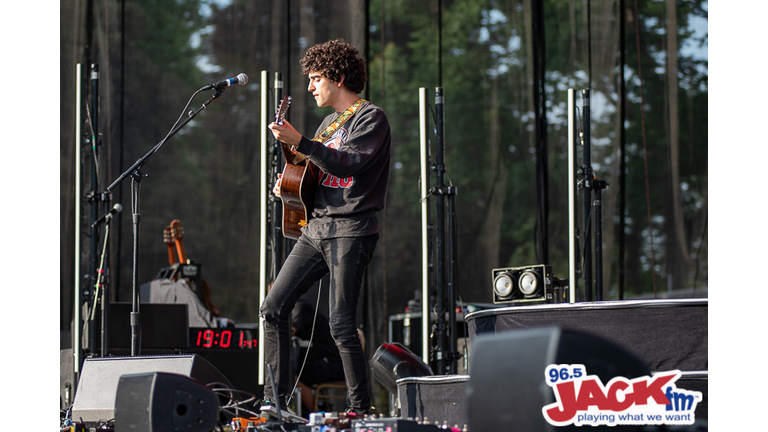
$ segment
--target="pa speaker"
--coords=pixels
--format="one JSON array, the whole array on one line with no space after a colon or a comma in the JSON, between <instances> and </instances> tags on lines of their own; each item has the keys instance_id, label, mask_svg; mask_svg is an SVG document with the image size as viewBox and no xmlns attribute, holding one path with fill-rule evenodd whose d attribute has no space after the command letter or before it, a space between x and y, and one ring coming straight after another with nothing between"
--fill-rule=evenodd
<instances>
[{"instance_id":1,"label":"pa speaker","mask_svg":"<svg viewBox=\"0 0 768 432\"><path fill-rule=\"evenodd\" d=\"M192 432L211 432L218 424L218 397L214 392L201 383L183 375L155 372L142 374L131 374L120 376L117 388L114 425L116 432L138 431L143 432L183 431Z\"/></svg>"},{"instance_id":2,"label":"pa speaker","mask_svg":"<svg viewBox=\"0 0 768 432\"><path fill-rule=\"evenodd\" d=\"M514 431L550 431L565 429L549 425L542 413L542 408L556 401L552 390L545 381L545 369L552 364L583 364L590 375L596 375L605 383L618 376L630 379L650 375L647 365L634 355L613 343L582 333L553 327L513 331L490 335L479 335L473 343L470 368L470 376L467 387L469 431L501 430L508 425L514 425ZM624 430L620 425L610 430Z\"/></svg>"},{"instance_id":3,"label":"pa speaker","mask_svg":"<svg viewBox=\"0 0 768 432\"><path fill-rule=\"evenodd\" d=\"M222 387L233 388L230 382L211 364L199 356L193 355L183 355L147 357L111 357L86 359L83 365L72 408L72 421L77 423L94 424L108 422L115 418L115 407L117 388L120 377L124 375L158 372L172 373L186 376L194 379L205 385L220 383Z\"/></svg>"}]
</instances>

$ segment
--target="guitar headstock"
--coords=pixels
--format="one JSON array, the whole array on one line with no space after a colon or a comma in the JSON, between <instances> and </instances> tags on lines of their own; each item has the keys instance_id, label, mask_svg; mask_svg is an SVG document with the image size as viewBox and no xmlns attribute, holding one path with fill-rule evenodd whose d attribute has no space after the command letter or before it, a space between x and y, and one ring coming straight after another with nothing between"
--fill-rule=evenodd
<instances>
[{"instance_id":1,"label":"guitar headstock","mask_svg":"<svg viewBox=\"0 0 768 432\"><path fill-rule=\"evenodd\" d=\"M183 237L183 228L181 224L180 220L173 220L170 225L170 235L173 240L181 240Z\"/></svg>"},{"instance_id":2,"label":"guitar headstock","mask_svg":"<svg viewBox=\"0 0 768 432\"><path fill-rule=\"evenodd\" d=\"M172 233L172 230L170 226L169 226L164 229L163 234L163 238L165 243L168 244L175 242L174 241Z\"/></svg>"},{"instance_id":3,"label":"guitar headstock","mask_svg":"<svg viewBox=\"0 0 768 432\"><path fill-rule=\"evenodd\" d=\"M173 232L171 226L167 226L163 232L163 238L165 243L167 247L168 260L170 265L173 265L177 263L177 259L175 255L175 241L173 237Z\"/></svg>"},{"instance_id":4,"label":"guitar headstock","mask_svg":"<svg viewBox=\"0 0 768 432\"><path fill-rule=\"evenodd\" d=\"M290 105L292 99L290 96L286 96L281 102L279 107L277 110L275 117L275 123L282 125L287 111Z\"/></svg>"}]
</instances>

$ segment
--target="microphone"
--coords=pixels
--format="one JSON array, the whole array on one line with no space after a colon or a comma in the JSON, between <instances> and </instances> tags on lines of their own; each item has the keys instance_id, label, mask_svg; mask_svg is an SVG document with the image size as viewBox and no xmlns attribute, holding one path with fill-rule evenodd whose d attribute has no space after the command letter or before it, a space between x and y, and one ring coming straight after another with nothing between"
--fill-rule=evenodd
<instances>
[{"instance_id":1,"label":"microphone","mask_svg":"<svg viewBox=\"0 0 768 432\"><path fill-rule=\"evenodd\" d=\"M112 219L114 215L115 215L121 212L123 208L121 204L120 203L116 203L113 207L108 213L104 215L91 225L92 228L104 222L106 222Z\"/></svg>"},{"instance_id":2,"label":"microphone","mask_svg":"<svg viewBox=\"0 0 768 432\"><path fill-rule=\"evenodd\" d=\"M248 77L245 73L240 73L235 77L204 86L201 91L205 90L214 89L218 90L235 84L242 85L246 84L248 81Z\"/></svg>"}]
</instances>

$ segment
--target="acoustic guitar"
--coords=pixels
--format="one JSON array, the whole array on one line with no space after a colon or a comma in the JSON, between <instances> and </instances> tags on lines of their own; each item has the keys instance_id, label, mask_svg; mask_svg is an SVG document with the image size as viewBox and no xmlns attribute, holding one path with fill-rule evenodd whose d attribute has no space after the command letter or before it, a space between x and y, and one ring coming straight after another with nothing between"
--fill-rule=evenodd
<instances>
[{"instance_id":1,"label":"acoustic guitar","mask_svg":"<svg viewBox=\"0 0 768 432\"><path fill-rule=\"evenodd\" d=\"M313 208L319 169L302 154L291 148L286 144L281 142L286 163L281 178L280 193L283 206L283 222L282 229L284 237L295 240L301 236L301 228L307 224L310 219ZM290 95L282 100L275 117L275 123L282 124L291 101Z\"/></svg>"},{"instance_id":2,"label":"acoustic guitar","mask_svg":"<svg viewBox=\"0 0 768 432\"><path fill-rule=\"evenodd\" d=\"M171 223L164 231L164 239L168 247L169 260L174 268L181 271L173 271L173 276L172 280L177 280L181 275L178 273L184 273L184 270L177 267L180 265L194 266L198 267L197 271L199 272L199 266L193 261L187 259L187 255L183 244L184 230L179 219L175 219ZM209 310L214 317L221 317L221 313L217 306L211 300L211 289L207 281L199 278L187 278L191 289L196 292L199 290L198 296L206 309ZM173 246L178 256L178 263L172 255L173 251ZM196 279L199 283L201 287L197 287Z\"/></svg>"}]
</instances>

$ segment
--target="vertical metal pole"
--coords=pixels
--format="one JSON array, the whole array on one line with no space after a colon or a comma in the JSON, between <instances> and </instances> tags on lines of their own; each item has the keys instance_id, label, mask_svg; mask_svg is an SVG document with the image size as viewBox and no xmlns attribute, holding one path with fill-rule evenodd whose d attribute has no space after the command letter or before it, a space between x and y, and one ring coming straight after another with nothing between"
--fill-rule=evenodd
<instances>
[{"instance_id":1,"label":"vertical metal pole","mask_svg":"<svg viewBox=\"0 0 768 432\"><path fill-rule=\"evenodd\" d=\"M435 95L436 129L436 147L437 151L436 182L437 199L436 216L436 254L437 270L436 277L437 297L436 301L437 325L437 338L436 367L439 375L445 374L445 355L446 351L445 324L446 301L445 296L446 287L445 278L445 254L445 223L444 164L443 107L443 89L437 86Z\"/></svg>"},{"instance_id":2,"label":"vertical metal pole","mask_svg":"<svg viewBox=\"0 0 768 432\"><path fill-rule=\"evenodd\" d=\"M625 30L626 21L625 8L625 0L619 0L619 32L620 40L619 61L620 65L619 78L620 118L620 149L619 153L620 157L619 188L619 217L617 233L618 235L618 271L617 273L619 301L624 299L625 277L625 244L626 236L625 232L626 220L626 129L626 99L627 99L625 78L626 62L626 53Z\"/></svg>"},{"instance_id":3,"label":"vertical metal pole","mask_svg":"<svg viewBox=\"0 0 768 432\"><path fill-rule=\"evenodd\" d=\"M82 223L81 214L81 195L82 191L81 176L81 135L82 119L81 115L82 103L81 99L82 95L81 82L82 84L82 64L78 63L76 66L75 137L75 202L74 209L75 213L74 217L75 231L74 238L75 242L74 249L74 299L73 344L75 383L77 383L79 371L82 359L82 345L81 324L82 326L81 304L82 300L81 295L81 227Z\"/></svg>"},{"instance_id":4,"label":"vertical metal pole","mask_svg":"<svg viewBox=\"0 0 768 432\"><path fill-rule=\"evenodd\" d=\"M595 237L595 261L596 301L603 301L602 264L602 208L601 201L603 181L594 180L595 190L593 204L594 231Z\"/></svg>"},{"instance_id":5,"label":"vertical metal pole","mask_svg":"<svg viewBox=\"0 0 768 432\"><path fill-rule=\"evenodd\" d=\"M91 162L89 201L90 205L91 223L95 222L99 216L100 210L99 206L98 175L97 145L98 135L98 65L90 64L90 104L88 120L90 126ZM98 230L93 225L90 229L89 248L89 283L86 289L87 300L90 304L89 311L95 308L98 300L95 296L94 283L98 266ZM96 353L95 347L97 339L97 328L95 319L89 321L88 332L88 352Z\"/></svg>"},{"instance_id":6,"label":"vertical metal pole","mask_svg":"<svg viewBox=\"0 0 768 432\"><path fill-rule=\"evenodd\" d=\"M586 300L592 302L592 259L590 225L592 174L590 148L590 89L582 90L583 111L582 109L583 121L582 139L583 151L583 174L582 172L583 184L584 222L584 277Z\"/></svg>"},{"instance_id":7,"label":"vertical metal pole","mask_svg":"<svg viewBox=\"0 0 768 432\"><path fill-rule=\"evenodd\" d=\"M260 86L261 92L260 106L261 110L260 133L261 150L260 155L260 180L261 184L260 193L260 258L259 262L260 270L259 299L259 305L261 305L265 299L267 288L266 284L267 272L267 210L269 197L267 192L269 188L268 181L268 166L267 159L269 143L267 139L267 115L268 107L267 103L268 89L268 72L262 69ZM264 338L263 322L259 316L258 359L258 384L262 385L265 383L264 374L264 364L265 356L263 344Z\"/></svg>"},{"instance_id":8,"label":"vertical metal pole","mask_svg":"<svg viewBox=\"0 0 768 432\"><path fill-rule=\"evenodd\" d=\"M447 297L448 309L448 345L449 351L448 362L448 374L455 374L457 362L456 319L455 294L457 291L457 279L456 275L457 263L457 256L455 236L456 231L455 220L455 198L456 188L449 185L447 198L448 206L447 230L448 236L447 246L448 258L448 276L447 281L448 293Z\"/></svg>"},{"instance_id":9,"label":"vertical metal pole","mask_svg":"<svg viewBox=\"0 0 768 432\"><path fill-rule=\"evenodd\" d=\"M275 262L271 264L277 269L281 267L287 256L288 244L282 233L282 226L283 218L281 201L275 198L270 196L269 199L273 200L273 212L272 210L274 228L273 231L273 240L272 244L274 248L273 255ZM283 89L284 87L282 75L279 71L274 74L274 99L273 97L274 113L278 109L284 94ZM272 156L274 172L272 173L270 178L267 179L268 185L276 179L276 174L282 168L280 143L275 140L274 143ZM269 118L265 118L265 122L269 122Z\"/></svg>"},{"instance_id":10,"label":"vertical metal pole","mask_svg":"<svg viewBox=\"0 0 768 432\"><path fill-rule=\"evenodd\" d=\"M429 158L428 149L429 143L428 139L429 133L427 110L427 89L422 87L419 91L420 146L421 167L420 182L420 188L422 235L422 292L421 296L422 310L422 351L421 355L423 360L427 365L429 362L429 329L430 325L429 282L429 202L428 198L429 190Z\"/></svg>"},{"instance_id":11,"label":"vertical metal pole","mask_svg":"<svg viewBox=\"0 0 768 432\"><path fill-rule=\"evenodd\" d=\"M97 149L100 145L99 138L99 116L100 112L99 89L99 70L98 65L92 63L90 72L91 88L91 102L90 117L92 149L92 207L95 221L99 214L106 214L108 210L108 194L103 195L98 192L99 186L98 166L100 161L97 157ZM100 307L101 313L99 331L100 329L100 355L105 358L108 354L108 336L107 332L108 312L108 293L106 289L98 289L98 281L104 280L104 287L108 286L108 279L105 274L103 280L98 272L107 270L98 265L99 254L98 247L99 233L97 227L91 227L91 280L97 283L92 284L92 309L96 309L96 303L100 301ZM90 343L95 345L96 339L96 321L91 321L89 327L91 331ZM100 298L95 297L100 294Z\"/></svg>"},{"instance_id":12,"label":"vertical metal pole","mask_svg":"<svg viewBox=\"0 0 768 432\"><path fill-rule=\"evenodd\" d=\"M567 113L568 117L568 181L569 187L568 191L569 213L569 303L575 303L578 290L577 263L578 240L577 239L577 217L576 196L577 192L576 171L576 133L577 127L575 113L575 93L574 89L568 89L568 109Z\"/></svg>"}]
</instances>

